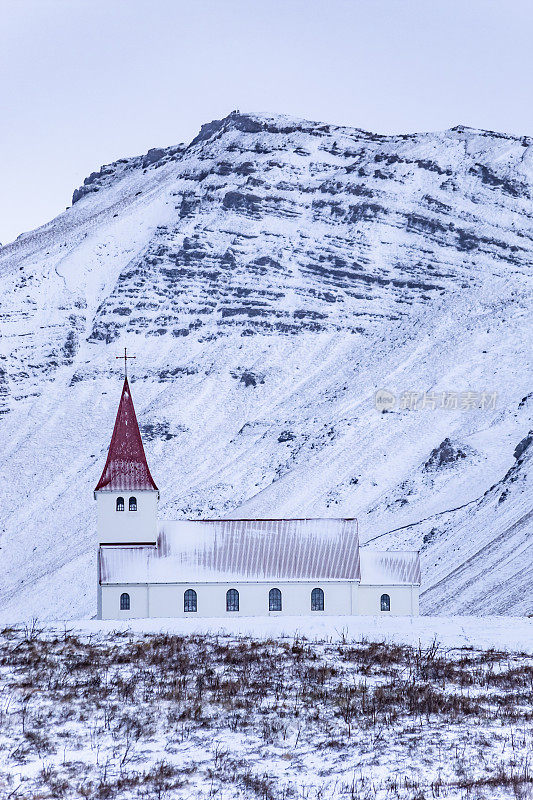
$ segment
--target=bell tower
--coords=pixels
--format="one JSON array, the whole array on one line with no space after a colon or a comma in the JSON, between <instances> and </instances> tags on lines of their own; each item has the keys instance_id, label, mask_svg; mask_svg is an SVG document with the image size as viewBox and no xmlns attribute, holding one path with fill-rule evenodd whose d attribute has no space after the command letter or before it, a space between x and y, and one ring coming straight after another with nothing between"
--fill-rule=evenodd
<instances>
[{"instance_id":1,"label":"bell tower","mask_svg":"<svg viewBox=\"0 0 533 800\"><path fill-rule=\"evenodd\" d=\"M152 477L148 466L127 377L126 374L107 458L102 474L94 491L94 495L97 503L97 532L99 545L144 544L156 544L158 536L157 513L159 491Z\"/></svg>"}]
</instances>

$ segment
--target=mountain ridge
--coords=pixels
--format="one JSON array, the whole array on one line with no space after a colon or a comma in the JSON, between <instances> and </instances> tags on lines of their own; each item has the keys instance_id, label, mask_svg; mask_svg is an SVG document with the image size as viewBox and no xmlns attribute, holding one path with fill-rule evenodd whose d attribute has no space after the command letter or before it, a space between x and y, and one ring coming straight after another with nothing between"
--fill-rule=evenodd
<instances>
[{"instance_id":1,"label":"mountain ridge","mask_svg":"<svg viewBox=\"0 0 533 800\"><path fill-rule=\"evenodd\" d=\"M72 200L73 204L86 194L88 186L92 185L98 177L113 174L112 168L119 165L136 166L140 164L143 168L155 163L160 163L173 158L178 154L188 150L203 141L210 139L215 135L231 128L250 133L262 132L281 133L293 132L297 130L321 130L329 132L334 129L340 133L348 131L358 133L369 140L387 142L398 140L406 140L435 135L442 136L453 133L466 133L520 142L525 146L530 146L533 142L533 137L525 135L517 135L466 126L460 124L441 131L425 131L408 134L376 134L361 128L351 128L347 126L327 124L284 115L267 114L258 112L242 112L234 111L224 118L203 124L198 134L188 144L182 143L172 146L150 148L145 154L123 158L103 165L88 176L81 187L74 190ZM283 126L275 125L277 119L286 121Z\"/></svg>"}]
</instances>

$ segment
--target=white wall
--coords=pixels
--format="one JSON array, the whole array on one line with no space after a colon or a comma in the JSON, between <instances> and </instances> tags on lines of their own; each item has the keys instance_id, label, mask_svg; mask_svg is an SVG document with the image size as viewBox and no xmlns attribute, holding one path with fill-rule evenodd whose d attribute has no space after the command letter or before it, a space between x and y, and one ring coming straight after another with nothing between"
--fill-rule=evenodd
<instances>
[{"instance_id":1,"label":"white wall","mask_svg":"<svg viewBox=\"0 0 533 800\"><path fill-rule=\"evenodd\" d=\"M101 613L103 619L119 619L157 617L289 616L326 615L365 615L406 616L419 614L419 586L360 586L355 582L241 583L237 582L232 584L213 583L209 584L144 584L105 585L101 587ZM323 588L325 598L324 612L311 611L311 591L316 586ZM282 612L269 612L269 589L276 587L282 592ZM239 612L226 612L226 591L232 587L239 591ZM186 589L194 589L197 593L197 612L184 612L184 593ZM120 595L126 591L130 596L130 611L120 611ZM379 607L382 593L390 595L390 612L382 612Z\"/></svg>"},{"instance_id":2,"label":"white wall","mask_svg":"<svg viewBox=\"0 0 533 800\"><path fill-rule=\"evenodd\" d=\"M362 615L400 616L411 615L418 616L419 612L419 586L367 586L360 584L358 594L358 613ZM385 593L390 596L390 612L381 612L381 595Z\"/></svg>"},{"instance_id":3,"label":"white wall","mask_svg":"<svg viewBox=\"0 0 533 800\"><path fill-rule=\"evenodd\" d=\"M158 491L141 491L121 492L97 491L96 495L97 507L97 531L99 543L125 543L156 542L158 535L157 521ZM129 499L133 495L137 501L137 511L129 511ZM124 498L124 511L116 511L116 501L119 496Z\"/></svg>"},{"instance_id":4,"label":"white wall","mask_svg":"<svg viewBox=\"0 0 533 800\"><path fill-rule=\"evenodd\" d=\"M126 586L101 586L101 607L102 619L118 619L145 618L149 616L148 611L147 585L128 585ZM125 611L120 610L120 596L123 592L127 592L130 596L130 611Z\"/></svg>"},{"instance_id":5,"label":"white wall","mask_svg":"<svg viewBox=\"0 0 533 800\"><path fill-rule=\"evenodd\" d=\"M237 583L230 584L166 584L138 585L102 585L102 619L113 619L141 617L195 617L309 615L347 615L357 613L357 582L286 583ZM311 590L317 586L324 590L324 612L311 611ZM226 591L232 587L239 591L239 612L226 612ZM269 612L269 590L277 587L282 593L282 612ZM197 612L184 613L184 593L186 589L194 589L197 593ZM125 591L130 594L131 604L130 611L120 611L120 594Z\"/></svg>"}]
</instances>

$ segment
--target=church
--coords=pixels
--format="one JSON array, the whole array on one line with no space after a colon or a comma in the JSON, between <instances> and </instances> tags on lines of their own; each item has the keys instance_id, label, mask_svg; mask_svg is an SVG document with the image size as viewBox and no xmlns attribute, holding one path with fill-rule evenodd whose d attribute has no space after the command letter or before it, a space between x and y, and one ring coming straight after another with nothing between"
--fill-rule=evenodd
<instances>
[{"instance_id":1,"label":"church","mask_svg":"<svg viewBox=\"0 0 533 800\"><path fill-rule=\"evenodd\" d=\"M420 562L418 551L379 551L359 546L357 519L346 518L302 519L217 519L158 521L159 492L148 465L126 375L105 466L94 492L97 505L98 562L97 617L103 619L190 617L356 615L417 615L419 610Z\"/></svg>"}]
</instances>

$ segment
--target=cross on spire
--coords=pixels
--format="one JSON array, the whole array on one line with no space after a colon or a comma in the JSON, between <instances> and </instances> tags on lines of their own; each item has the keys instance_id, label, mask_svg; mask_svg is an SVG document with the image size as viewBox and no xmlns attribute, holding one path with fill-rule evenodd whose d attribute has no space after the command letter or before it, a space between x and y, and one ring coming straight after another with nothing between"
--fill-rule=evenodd
<instances>
[{"instance_id":1,"label":"cross on spire","mask_svg":"<svg viewBox=\"0 0 533 800\"><path fill-rule=\"evenodd\" d=\"M127 353L127 349L125 346L124 351L124 355L122 356L116 356L117 359L123 359L124 361L124 377L127 378L127 360L134 359L137 357L135 356L128 356Z\"/></svg>"}]
</instances>

